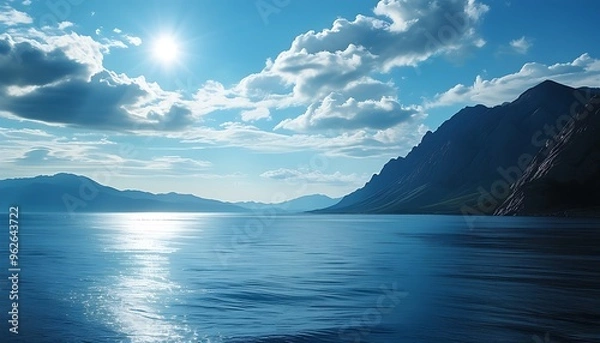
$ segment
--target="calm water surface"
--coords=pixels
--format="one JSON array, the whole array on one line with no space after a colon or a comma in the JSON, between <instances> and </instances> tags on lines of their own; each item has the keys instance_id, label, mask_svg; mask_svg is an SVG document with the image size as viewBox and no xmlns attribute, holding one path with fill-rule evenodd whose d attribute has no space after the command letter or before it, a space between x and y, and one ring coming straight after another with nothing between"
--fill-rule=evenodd
<instances>
[{"instance_id":1,"label":"calm water surface","mask_svg":"<svg viewBox=\"0 0 600 343\"><path fill-rule=\"evenodd\" d=\"M71 216L21 213L20 227L20 335L9 335L7 319L10 308L6 278L2 285L0 305L4 314L0 342L421 342L425 343L444 342L600 342L600 221L538 218L479 218L471 230L461 216L259 216L216 214L137 213L133 214L80 214ZM1 262L3 273L8 276L8 256L4 248ZM8 233L0 235L0 243L8 246Z\"/></svg>"}]
</instances>

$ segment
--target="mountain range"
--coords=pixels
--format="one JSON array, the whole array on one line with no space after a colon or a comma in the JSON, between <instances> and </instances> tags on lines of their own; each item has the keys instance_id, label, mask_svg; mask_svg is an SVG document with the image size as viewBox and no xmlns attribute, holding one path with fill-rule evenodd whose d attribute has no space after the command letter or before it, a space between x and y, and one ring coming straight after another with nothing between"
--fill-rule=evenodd
<instances>
[{"instance_id":1,"label":"mountain range","mask_svg":"<svg viewBox=\"0 0 600 343\"><path fill-rule=\"evenodd\" d=\"M249 202L231 203L215 200L201 198L191 195L174 193L156 194L134 190L119 190L101 184L87 177L65 173L61 173L51 176L39 176L31 178L24 178L0 180L0 205L5 208L9 206L18 205L24 210L34 212L137 212L160 211L183 212L250 212L260 210L271 209L280 212L304 212L324 208L332 205L339 200L330 198L324 195L310 195L276 204L268 204L256 202Z\"/></svg>"},{"instance_id":2,"label":"mountain range","mask_svg":"<svg viewBox=\"0 0 600 343\"><path fill-rule=\"evenodd\" d=\"M251 210L272 209L285 212L304 212L327 208L337 203L342 198L332 198L322 194L315 194L300 197L295 199L274 204L257 202L236 202L235 205Z\"/></svg>"},{"instance_id":3,"label":"mountain range","mask_svg":"<svg viewBox=\"0 0 600 343\"><path fill-rule=\"evenodd\" d=\"M247 212L244 208L231 204L215 200L204 199L193 196L174 193L162 194L155 194L133 190L118 190L114 188L102 185L95 181L86 177L71 174L62 173L50 176L40 176L29 178L8 179L0 181L0 204L5 207L13 205L19 205L22 211L73 212L117 212L170 211L189 212L193 211L202 212Z\"/></svg>"},{"instance_id":4,"label":"mountain range","mask_svg":"<svg viewBox=\"0 0 600 343\"><path fill-rule=\"evenodd\" d=\"M405 156L391 160L361 188L344 197L340 202L319 212L324 213L377 213L509 215L566 214L570 212L594 212L598 205L600 150L599 89L585 87L576 89L548 80L524 92L514 101L490 108L482 105L464 108L444 123L434 132L427 132L420 143Z\"/></svg>"},{"instance_id":5,"label":"mountain range","mask_svg":"<svg viewBox=\"0 0 600 343\"><path fill-rule=\"evenodd\" d=\"M584 87L577 89L548 80L526 91L515 100L492 108L481 105L464 108L442 124L435 132L427 132L422 139L406 156L392 159L361 188L340 199L333 199L323 195L312 195L276 204L249 202L231 203L175 193L157 194L132 190L120 190L100 184L86 177L63 173L54 175L0 181L0 205L5 207L16 204L29 211L70 212L176 211L203 212L249 212L257 210L270 209L281 212L422 214L505 215L565 215L600 214L600 99L600 89Z\"/></svg>"}]
</instances>

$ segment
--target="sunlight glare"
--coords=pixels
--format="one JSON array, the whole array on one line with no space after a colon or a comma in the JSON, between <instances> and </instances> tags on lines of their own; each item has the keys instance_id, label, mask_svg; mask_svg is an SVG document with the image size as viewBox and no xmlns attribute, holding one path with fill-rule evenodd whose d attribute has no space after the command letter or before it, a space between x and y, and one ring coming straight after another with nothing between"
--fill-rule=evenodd
<instances>
[{"instance_id":1,"label":"sunlight glare","mask_svg":"<svg viewBox=\"0 0 600 343\"><path fill-rule=\"evenodd\" d=\"M176 39L173 37L168 35L164 35L156 39L153 46L153 50L154 58L158 60L159 62L167 64L173 63L177 60L179 53L179 48Z\"/></svg>"}]
</instances>

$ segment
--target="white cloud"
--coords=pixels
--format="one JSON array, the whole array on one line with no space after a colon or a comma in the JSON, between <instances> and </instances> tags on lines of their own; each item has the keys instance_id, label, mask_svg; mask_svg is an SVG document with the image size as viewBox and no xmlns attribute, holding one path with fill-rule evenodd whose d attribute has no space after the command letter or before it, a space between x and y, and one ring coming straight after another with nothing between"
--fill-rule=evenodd
<instances>
[{"instance_id":1,"label":"white cloud","mask_svg":"<svg viewBox=\"0 0 600 343\"><path fill-rule=\"evenodd\" d=\"M200 87L193 96L193 102L191 106L196 114L202 115L210 113L215 111L227 109L248 109L261 107L260 101L252 101L248 98L240 95L230 89L226 89L224 85L216 81L209 80Z\"/></svg>"},{"instance_id":2,"label":"white cloud","mask_svg":"<svg viewBox=\"0 0 600 343\"><path fill-rule=\"evenodd\" d=\"M268 61L261 71L247 76L229 89L217 81L208 81L187 99L182 92L168 92L142 78L132 78L106 70L103 65L103 57L113 48L141 44L141 38L124 34L121 29L114 29L120 40L102 38L98 41L76 33L33 30L10 32L16 42L31 42L32 46L47 54L56 51L64 52L63 62L83 66L85 72L70 72L59 75L56 84L45 83L40 89L19 89L21 95L5 100L11 113L22 118L61 125L72 125L111 130L131 130L166 134L172 137L185 137L187 141L210 145L243 147L264 152L317 150L332 156L370 157L396 156L412 146L411 132L419 132L417 120L422 114L421 108L403 105L398 95L399 89L390 79L389 72L394 68L417 65L430 58L463 49L483 46L485 42L477 33L477 27L488 7L474 0L451 0L432 4L427 0L380 0L370 16L359 15L352 19L338 18L329 28L319 31L309 31L296 37L287 49ZM198 126L198 120L202 115L235 108L245 123L225 123L215 128ZM265 131L246 123L275 117L274 111L284 109L289 113L296 108L298 115L274 125L297 133L286 133ZM48 104L49 98L62 100L44 115L34 111L33 106ZM101 26L95 34L102 35ZM76 97L87 99L85 104Z\"/></svg>"},{"instance_id":3,"label":"white cloud","mask_svg":"<svg viewBox=\"0 0 600 343\"><path fill-rule=\"evenodd\" d=\"M0 101L3 105L3 110L21 118L49 123L83 126L99 129L121 130L178 130L193 123L197 118L179 93L164 91L155 83L148 83L143 77L131 78L105 70L102 64L103 56L111 45L98 43L89 37L76 34L48 35L34 29L26 30L29 37L25 37L15 30L15 35L0 35L0 49L8 58L0 58L0 70L3 77L0 81ZM37 59L23 59L19 57L25 54L36 55ZM2 92L5 87L8 91Z\"/></svg>"},{"instance_id":4,"label":"white cloud","mask_svg":"<svg viewBox=\"0 0 600 343\"><path fill-rule=\"evenodd\" d=\"M108 50L107 53L109 52L111 48L116 48L127 49L128 47L125 43L117 39L113 39L103 38L101 41L105 49Z\"/></svg>"},{"instance_id":5,"label":"white cloud","mask_svg":"<svg viewBox=\"0 0 600 343\"><path fill-rule=\"evenodd\" d=\"M67 163L71 166L78 164L84 165L88 168L97 168L102 165L115 162L115 159L100 152L102 146L114 143L105 139L104 140L93 137L87 140L76 140L69 138L57 136L39 130L25 129L0 129L0 136L7 138L0 140L0 149L7 152L0 157L0 163L28 164L32 167L46 168L49 162L57 168L63 168ZM99 154L103 156L95 158Z\"/></svg>"},{"instance_id":6,"label":"white cloud","mask_svg":"<svg viewBox=\"0 0 600 343\"><path fill-rule=\"evenodd\" d=\"M532 44L530 40L523 36L521 38L510 41L510 45L514 50L516 52L520 54L526 54L528 51L532 46Z\"/></svg>"},{"instance_id":7,"label":"white cloud","mask_svg":"<svg viewBox=\"0 0 600 343\"><path fill-rule=\"evenodd\" d=\"M65 35L49 36L39 35L40 38L45 39L45 45L47 49L61 49L70 59L89 66L90 76L103 70L103 54L108 51L109 48L94 40L88 36L83 36L73 32Z\"/></svg>"},{"instance_id":8,"label":"white cloud","mask_svg":"<svg viewBox=\"0 0 600 343\"><path fill-rule=\"evenodd\" d=\"M513 100L526 89L530 88L548 79L574 87L581 87L585 86L600 87L600 60L593 58L586 53L570 62L547 65L535 62L527 63L517 72L500 77L487 80L478 74L473 84L469 86L461 84L455 86L443 93L437 95L433 101L427 103L427 107L445 106L459 103L464 104L480 103L488 106L492 106Z\"/></svg>"},{"instance_id":9,"label":"white cloud","mask_svg":"<svg viewBox=\"0 0 600 343\"><path fill-rule=\"evenodd\" d=\"M213 164L211 162L202 160L196 160L179 156L163 156L159 157L154 157L150 162L141 161L141 165L149 170L155 170L168 171L175 173L189 174L189 172L196 172L210 168Z\"/></svg>"},{"instance_id":10,"label":"white cloud","mask_svg":"<svg viewBox=\"0 0 600 343\"><path fill-rule=\"evenodd\" d=\"M59 23L58 28L59 30L63 30L67 28L72 27L74 24L72 22L66 21L64 21Z\"/></svg>"},{"instance_id":11,"label":"white cloud","mask_svg":"<svg viewBox=\"0 0 600 343\"><path fill-rule=\"evenodd\" d=\"M480 38L476 39L474 43L476 47L480 48L484 47L487 43L483 38Z\"/></svg>"},{"instance_id":12,"label":"white cloud","mask_svg":"<svg viewBox=\"0 0 600 343\"><path fill-rule=\"evenodd\" d=\"M312 129L319 130L353 130L366 128L373 129L384 129L393 127L402 122L410 119L412 115L416 114L416 109L405 108L392 97L383 97L378 100L370 100L358 101L353 98L346 99L338 93L331 93L319 103L310 105L305 113L293 119L286 119L277 125L276 129L281 128L296 131L307 131Z\"/></svg>"},{"instance_id":13,"label":"white cloud","mask_svg":"<svg viewBox=\"0 0 600 343\"><path fill-rule=\"evenodd\" d=\"M104 70L103 63L104 54L110 51L111 44L104 44L95 40L89 36L81 35L75 32L66 33L62 30L50 29L39 30L35 28L14 28L3 34L0 33L0 40L7 39L16 43L26 43L39 50L44 53L56 52L57 53L64 53L69 59L87 65L89 70L88 78L95 74Z\"/></svg>"},{"instance_id":14,"label":"white cloud","mask_svg":"<svg viewBox=\"0 0 600 343\"><path fill-rule=\"evenodd\" d=\"M367 180L368 176L366 175L358 175L354 173L350 174L344 174L338 171L331 174L327 174L320 171L311 170L293 169L280 168L280 169L266 171L260 175L261 177L276 180L287 181L285 180L300 181L311 183L339 184L362 185Z\"/></svg>"},{"instance_id":15,"label":"white cloud","mask_svg":"<svg viewBox=\"0 0 600 343\"><path fill-rule=\"evenodd\" d=\"M140 46L142 43L142 39L138 37L134 36L126 35L122 36L131 44L135 46Z\"/></svg>"},{"instance_id":16,"label":"white cloud","mask_svg":"<svg viewBox=\"0 0 600 343\"><path fill-rule=\"evenodd\" d=\"M123 29L115 28L111 31L116 34L123 40L134 46L140 46L143 42L141 38L136 36L123 33ZM121 41L117 39L104 39L108 42L117 42L119 43L114 46L126 48L127 46ZM95 30L96 35L101 35L103 27L99 27L99 28Z\"/></svg>"},{"instance_id":17,"label":"white cloud","mask_svg":"<svg viewBox=\"0 0 600 343\"><path fill-rule=\"evenodd\" d=\"M359 15L353 20L342 18L335 20L330 28L318 32L309 31L296 37L288 50L283 51L274 59L268 59L260 72L248 75L232 88L228 90L218 82L209 81L195 93L195 110L206 113L221 109L236 109L251 110L260 107L281 109L303 107L307 109L300 116L283 121L276 127L294 130L324 129L322 124L311 125L315 118L342 118L342 129L356 129L374 127L379 128L381 123L397 124L405 108L397 97L398 90L392 81L385 82L381 80L393 68L404 66L414 66L436 55L455 53L462 48L482 47L486 43L477 33L476 29L483 15L490 8L474 0L456 0L432 3L427 0L381 0L374 9L374 16ZM323 107L333 95L339 110L335 113L326 114ZM388 113L377 113L367 119L369 106L374 110L388 109ZM318 108L322 108L322 113L315 117ZM342 116L340 110L346 110Z\"/></svg>"},{"instance_id":18,"label":"white cloud","mask_svg":"<svg viewBox=\"0 0 600 343\"><path fill-rule=\"evenodd\" d=\"M27 13L21 12L15 9L5 5L6 6L0 6L0 24L8 26L14 26L24 24L33 24L33 19Z\"/></svg>"},{"instance_id":19,"label":"white cloud","mask_svg":"<svg viewBox=\"0 0 600 343\"><path fill-rule=\"evenodd\" d=\"M149 171L156 171L165 176L190 175L195 177L212 178L217 176L205 173L213 167L212 162L201 159L172 155L142 156L141 151L149 152L141 141L148 142L152 139L142 138L132 150L125 149L122 142L117 143L109 139L102 133L90 131L65 129L57 127L52 130L53 134L37 129L0 128L0 149L5 152L0 158L0 164L16 166L16 169L1 170L19 174L28 173L36 174L36 170L44 170L44 173L69 171L86 174L92 176L96 173L124 176L131 175L138 177L145 174ZM17 176L4 173L5 176ZM223 175L220 177L231 177Z\"/></svg>"},{"instance_id":20,"label":"white cloud","mask_svg":"<svg viewBox=\"0 0 600 343\"><path fill-rule=\"evenodd\" d=\"M166 132L167 137L178 140L193 147L205 146L242 148L265 153L279 153L317 151L327 156L336 156L356 158L390 158L407 153L421 138L420 124L410 122L401 124L391 129L369 132L362 130L344 132L333 135L317 134L286 134L264 131L254 126L240 123L224 123L219 128L201 127L192 128L179 132Z\"/></svg>"},{"instance_id":21,"label":"white cloud","mask_svg":"<svg viewBox=\"0 0 600 343\"><path fill-rule=\"evenodd\" d=\"M242 121L246 122L250 122L257 121L263 119L270 119L270 111L268 108L262 107L258 107L258 108L241 112L241 117Z\"/></svg>"},{"instance_id":22,"label":"white cloud","mask_svg":"<svg viewBox=\"0 0 600 343\"><path fill-rule=\"evenodd\" d=\"M379 141L388 144L393 144L404 143L404 146L411 147L417 144L425 133L430 129L425 124L415 124L411 125L407 123L391 128L379 131L374 135L374 138Z\"/></svg>"},{"instance_id":23,"label":"white cloud","mask_svg":"<svg viewBox=\"0 0 600 343\"><path fill-rule=\"evenodd\" d=\"M32 4L32 1L30 0L25 0L21 3L25 6L28 6Z\"/></svg>"}]
</instances>

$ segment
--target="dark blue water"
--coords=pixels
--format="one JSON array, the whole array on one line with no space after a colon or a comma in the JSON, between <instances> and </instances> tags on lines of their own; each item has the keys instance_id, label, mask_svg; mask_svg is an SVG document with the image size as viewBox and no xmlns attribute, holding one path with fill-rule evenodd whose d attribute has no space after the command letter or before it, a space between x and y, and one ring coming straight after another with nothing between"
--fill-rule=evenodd
<instances>
[{"instance_id":1,"label":"dark blue water","mask_svg":"<svg viewBox=\"0 0 600 343\"><path fill-rule=\"evenodd\" d=\"M600 342L600 221L533 218L480 218L472 230L461 217L439 216L252 216L209 214L82 214L71 216L22 213L20 225L19 336L8 334L8 279L2 281L0 342L427 342ZM4 248L0 261L4 275L8 276L8 257ZM8 233L0 235L2 245L8 245Z\"/></svg>"}]
</instances>

